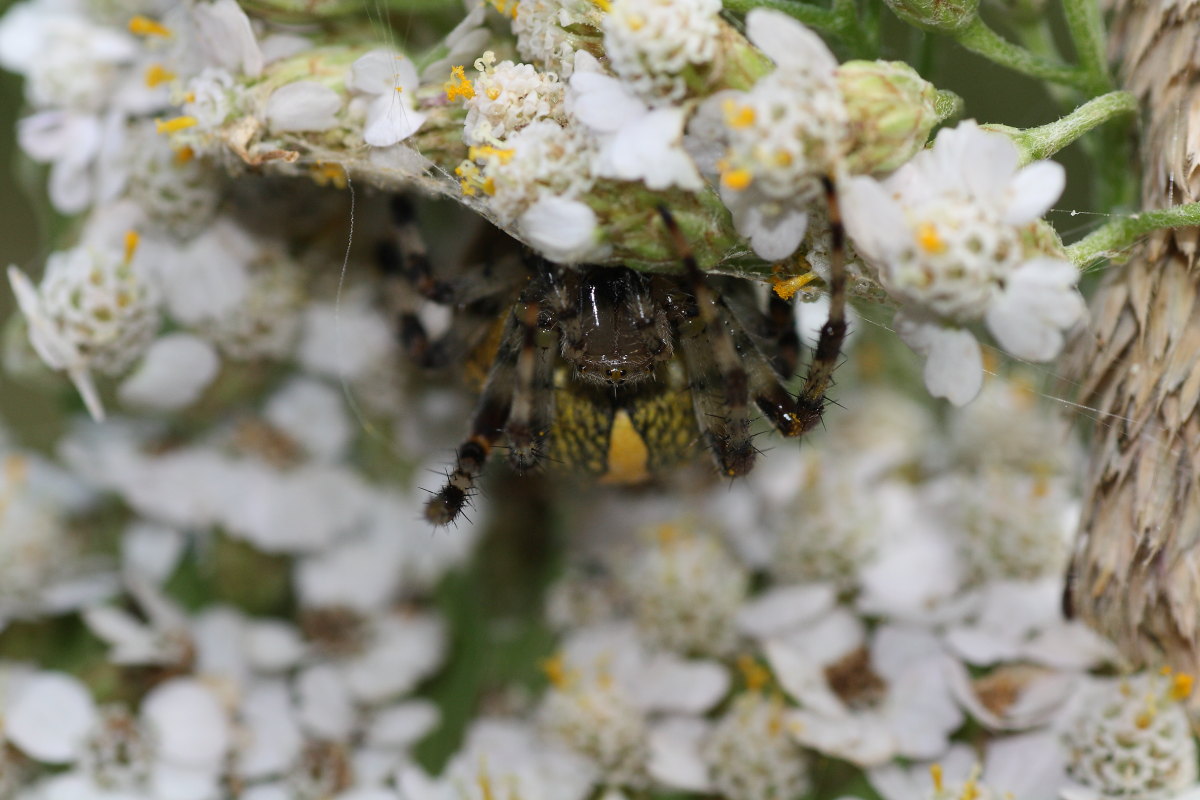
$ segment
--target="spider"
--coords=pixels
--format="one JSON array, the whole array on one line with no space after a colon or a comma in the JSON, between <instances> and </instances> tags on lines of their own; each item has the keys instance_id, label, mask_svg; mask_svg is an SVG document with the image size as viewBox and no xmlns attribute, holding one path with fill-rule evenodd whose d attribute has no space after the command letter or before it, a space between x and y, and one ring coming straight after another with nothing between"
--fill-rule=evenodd
<instances>
[{"instance_id":1,"label":"spider","mask_svg":"<svg viewBox=\"0 0 1200 800\"><path fill-rule=\"evenodd\" d=\"M826 185L833 236L829 317L822 329L804 384L797 395L786 387L797 371L800 349L791 303L771 293L765 313L751 281L703 274L669 211L661 207L659 215L679 254L683 270L677 275L645 274L629 268L595 265L565 266L528 254L520 263L498 262L471 272L469 280L443 280L434 275L410 206L400 197L393 199L394 235L380 245L379 258L404 349L418 363L428 367L446 366L477 348L501 316L502 330L469 429L444 486L429 499L424 514L436 526L451 523L465 510L492 449L507 444L507 461L520 473L554 461L609 482L635 482L688 457L698 441L708 448L720 473L732 477L750 472L758 452L752 443L750 403L785 437L799 437L819 423L846 329L842 231L831 186ZM415 314L421 298L455 306L458 312L448 332L432 341Z\"/></svg>"}]
</instances>

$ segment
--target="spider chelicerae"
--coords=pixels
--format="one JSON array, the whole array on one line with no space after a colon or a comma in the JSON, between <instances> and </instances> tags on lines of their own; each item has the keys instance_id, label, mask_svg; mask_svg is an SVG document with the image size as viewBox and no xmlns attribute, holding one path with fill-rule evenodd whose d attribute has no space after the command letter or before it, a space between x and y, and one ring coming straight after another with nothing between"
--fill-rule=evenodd
<instances>
[{"instance_id":1,"label":"spider chelicerae","mask_svg":"<svg viewBox=\"0 0 1200 800\"><path fill-rule=\"evenodd\" d=\"M752 281L703 274L668 210L660 209L661 221L674 241L683 268L678 275L647 274L623 267L555 264L535 255L481 266L464 278L442 279L434 274L410 206L401 196L393 199L394 236L380 245L379 258L404 349L417 363L429 367L448 366L481 346L501 318L500 336L470 426L444 486L431 497L424 510L429 521L440 526L454 521L468 504L491 450L506 445L509 465L523 473L548 461L613 482L635 482L688 457L699 443L708 448L721 475L740 476L752 470L758 452L753 443L751 404L785 437L799 437L819 423L846 329L842 231L832 190L827 186L833 245L831 249L830 307L803 384L795 395L787 387L797 373L800 350L792 303L771 292L765 311ZM442 336L431 340L417 315L419 304L425 299L456 307L454 321Z\"/></svg>"}]
</instances>

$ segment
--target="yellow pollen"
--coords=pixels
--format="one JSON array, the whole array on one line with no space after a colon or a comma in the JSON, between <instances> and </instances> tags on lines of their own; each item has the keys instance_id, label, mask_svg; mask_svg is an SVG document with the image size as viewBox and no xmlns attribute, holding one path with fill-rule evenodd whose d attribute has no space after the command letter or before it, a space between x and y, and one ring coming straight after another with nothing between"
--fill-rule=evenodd
<instances>
[{"instance_id":1,"label":"yellow pollen","mask_svg":"<svg viewBox=\"0 0 1200 800\"><path fill-rule=\"evenodd\" d=\"M553 687L563 689L570 685L570 679L563 655L559 653L551 657L540 662L540 667Z\"/></svg>"},{"instance_id":2,"label":"yellow pollen","mask_svg":"<svg viewBox=\"0 0 1200 800\"><path fill-rule=\"evenodd\" d=\"M737 668L741 673L749 691L759 691L766 686L770 678L768 671L751 656L744 653L737 658Z\"/></svg>"},{"instance_id":3,"label":"yellow pollen","mask_svg":"<svg viewBox=\"0 0 1200 800\"><path fill-rule=\"evenodd\" d=\"M942 765L939 763L934 763L930 765L929 769L935 792L940 793L944 791L944 774Z\"/></svg>"},{"instance_id":4,"label":"yellow pollen","mask_svg":"<svg viewBox=\"0 0 1200 800\"><path fill-rule=\"evenodd\" d=\"M744 128L753 124L756 118L755 110L748 106L740 106L732 100L726 100L723 105L726 122L730 127L737 128Z\"/></svg>"},{"instance_id":5,"label":"yellow pollen","mask_svg":"<svg viewBox=\"0 0 1200 800\"><path fill-rule=\"evenodd\" d=\"M135 35L169 37L173 35L170 29L158 22L148 17L141 15L136 15L129 20L128 27L129 31Z\"/></svg>"},{"instance_id":6,"label":"yellow pollen","mask_svg":"<svg viewBox=\"0 0 1200 800\"><path fill-rule=\"evenodd\" d=\"M1168 676L1172 674L1173 671L1171 667L1167 665L1163 665L1159 670L1160 674L1164 676Z\"/></svg>"},{"instance_id":7,"label":"yellow pollen","mask_svg":"<svg viewBox=\"0 0 1200 800\"><path fill-rule=\"evenodd\" d=\"M660 549L668 549L684 538L684 534L680 527L674 523L663 523L656 528L654 532Z\"/></svg>"},{"instance_id":8,"label":"yellow pollen","mask_svg":"<svg viewBox=\"0 0 1200 800\"><path fill-rule=\"evenodd\" d=\"M319 161L310 168L312 177L316 184L322 186L331 185L338 189L344 189L348 184L346 172L340 164Z\"/></svg>"},{"instance_id":9,"label":"yellow pollen","mask_svg":"<svg viewBox=\"0 0 1200 800\"><path fill-rule=\"evenodd\" d=\"M785 279L779 278L772 278L773 290L782 300L791 300L795 293L818 278L814 272L809 272L802 275Z\"/></svg>"},{"instance_id":10,"label":"yellow pollen","mask_svg":"<svg viewBox=\"0 0 1200 800\"><path fill-rule=\"evenodd\" d=\"M491 100L495 100L499 97L501 92L498 88L493 86L488 88L486 92L487 97Z\"/></svg>"},{"instance_id":11,"label":"yellow pollen","mask_svg":"<svg viewBox=\"0 0 1200 800\"><path fill-rule=\"evenodd\" d=\"M403 87L401 86L396 86L394 90L398 93L402 93L403 91Z\"/></svg>"},{"instance_id":12,"label":"yellow pollen","mask_svg":"<svg viewBox=\"0 0 1200 800\"><path fill-rule=\"evenodd\" d=\"M475 97L475 92L471 82L466 79L465 74L465 68L462 64L451 69L451 80L446 82L444 87L448 101L454 101L460 99L469 99Z\"/></svg>"},{"instance_id":13,"label":"yellow pollen","mask_svg":"<svg viewBox=\"0 0 1200 800\"><path fill-rule=\"evenodd\" d=\"M136 231L130 230L125 233L124 240L124 261L128 264L132 259L139 245L140 237Z\"/></svg>"},{"instance_id":14,"label":"yellow pollen","mask_svg":"<svg viewBox=\"0 0 1200 800\"><path fill-rule=\"evenodd\" d=\"M750 172L745 169L740 168L727 171L721 175L722 183L729 188L738 191L748 188L752 182L753 178Z\"/></svg>"},{"instance_id":15,"label":"yellow pollen","mask_svg":"<svg viewBox=\"0 0 1200 800\"><path fill-rule=\"evenodd\" d=\"M611 4L610 0L592 0L590 1L602 11L607 13L611 11Z\"/></svg>"},{"instance_id":16,"label":"yellow pollen","mask_svg":"<svg viewBox=\"0 0 1200 800\"><path fill-rule=\"evenodd\" d=\"M154 88L162 84L173 80L177 77L176 74L168 70L160 64L151 64L146 70L144 77L145 85L150 88Z\"/></svg>"},{"instance_id":17,"label":"yellow pollen","mask_svg":"<svg viewBox=\"0 0 1200 800\"><path fill-rule=\"evenodd\" d=\"M940 236L934 224L929 222L923 222L918 226L917 235L917 241L920 247L928 253L937 255L943 252L948 248L945 242Z\"/></svg>"},{"instance_id":18,"label":"yellow pollen","mask_svg":"<svg viewBox=\"0 0 1200 800\"><path fill-rule=\"evenodd\" d=\"M188 91L183 97L183 101L186 103L194 103L196 99L194 92Z\"/></svg>"},{"instance_id":19,"label":"yellow pollen","mask_svg":"<svg viewBox=\"0 0 1200 800\"><path fill-rule=\"evenodd\" d=\"M980 793L976 780L973 776L964 785L960 794L959 800L978 800Z\"/></svg>"},{"instance_id":20,"label":"yellow pollen","mask_svg":"<svg viewBox=\"0 0 1200 800\"><path fill-rule=\"evenodd\" d=\"M513 156L514 151L511 149L499 148L485 145L483 146L473 146L468 149L468 158L473 161L477 161L493 157L499 159L500 163L505 164L509 162Z\"/></svg>"},{"instance_id":21,"label":"yellow pollen","mask_svg":"<svg viewBox=\"0 0 1200 800\"><path fill-rule=\"evenodd\" d=\"M635 14L630 14L627 18L627 22L631 30L638 31L642 29L645 24L645 20L641 15Z\"/></svg>"},{"instance_id":22,"label":"yellow pollen","mask_svg":"<svg viewBox=\"0 0 1200 800\"><path fill-rule=\"evenodd\" d=\"M185 164L191 161L195 158L195 151L190 146L184 146L174 150L174 160L176 164L181 165Z\"/></svg>"},{"instance_id":23,"label":"yellow pollen","mask_svg":"<svg viewBox=\"0 0 1200 800\"><path fill-rule=\"evenodd\" d=\"M495 795L490 778L485 769L483 769L478 776L477 780L483 800L496 800Z\"/></svg>"},{"instance_id":24,"label":"yellow pollen","mask_svg":"<svg viewBox=\"0 0 1200 800\"><path fill-rule=\"evenodd\" d=\"M197 118L190 116L181 116L168 119L159 119L155 121L156 132L160 133L171 134L190 128L198 124Z\"/></svg>"},{"instance_id":25,"label":"yellow pollen","mask_svg":"<svg viewBox=\"0 0 1200 800\"><path fill-rule=\"evenodd\" d=\"M1179 673L1174 676L1170 693L1171 698L1176 701L1181 701L1187 699L1192 693L1194 686L1194 676L1186 673Z\"/></svg>"},{"instance_id":26,"label":"yellow pollen","mask_svg":"<svg viewBox=\"0 0 1200 800\"><path fill-rule=\"evenodd\" d=\"M783 167L790 166L793 162L793 157L790 152L783 150L778 150L773 159L776 166Z\"/></svg>"},{"instance_id":27,"label":"yellow pollen","mask_svg":"<svg viewBox=\"0 0 1200 800\"><path fill-rule=\"evenodd\" d=\"M508 15L515 20L518 12L519 0L489 0L490 3L499 13Z\"/></svg>"},{"instance_id":28,"label":"yellow pollen","mask_svg":"<svg viewBox=\"0 0 1200 800\"><path fill-rule=\"evenodd\" d=\"M1149 728L1153 721L1155 714L1151 711L1144 711L1137 715L1135 719L1135 724L1138 729L1143 730Z\"/></svg>"}]
</instances>

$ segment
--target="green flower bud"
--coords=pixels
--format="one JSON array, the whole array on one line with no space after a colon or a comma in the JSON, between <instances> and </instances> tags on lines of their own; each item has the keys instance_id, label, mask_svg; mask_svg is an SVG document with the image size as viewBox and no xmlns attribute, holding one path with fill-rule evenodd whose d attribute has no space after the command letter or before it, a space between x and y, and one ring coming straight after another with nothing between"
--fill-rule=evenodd
<instances>
[{"instance_id":1,"label":"green flower bud","mask_svg":"<svg viewBox=\"0 0 1200 800\"><path fill-rule=\"evenodd\" d=\"M891 171L904 163L924 146L932 129L942 121L958 113L962 101L951 93L939 91L909 66L901 62L869 61L850 61L839 66L836 76L848 110L851 129L851 143L847 158L851 172L859 174Z\"/></svg>"},{"instance_id":2,"label":"green flower bud","mask_svg":"<svg viewBox=\"0 0 1200 800\"><path fill-rule=\"evenodd\" d=\"M979 0L885 0L886 4L902 19L915 26L926 30L950 33L963 29L971 23L977 16Z\"/></svg>"}]
</instances>

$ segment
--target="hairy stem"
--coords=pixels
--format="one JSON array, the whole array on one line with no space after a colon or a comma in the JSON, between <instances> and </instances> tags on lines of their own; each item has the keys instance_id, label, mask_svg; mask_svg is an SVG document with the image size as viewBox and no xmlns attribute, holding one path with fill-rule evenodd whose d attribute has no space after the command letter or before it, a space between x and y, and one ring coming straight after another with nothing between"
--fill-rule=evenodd
<instances>
[{"instance_id":1,"label":"hairy stem","mask_svg":"<svg viewBox=\"0 0 1200 800\"><path fill-rule=\"evenodd\" d=\"M1086 70L1039 56L1026 49L1003 38L993 30L981 19L977 17L960 30L952 34L963 47L1009 69L1042 80L1067 85L1089 93L1092 88L1093 79Z\"/></svg>"},{"instance_id":2,"label":"hairy stem","mask_svg":"<svg viewBox=\"0 0 1200 800\"><path fill-rule=\"evenodd\" d=\"M1143 237L1156 230L1200 225L1200 202L1144 212L1115 220L1090 234L1083 239L1067 247L1068 257L1082 270L1105 259L1111 258L1123 252L1135 244Z\"/></svg>"}]
</instances>

